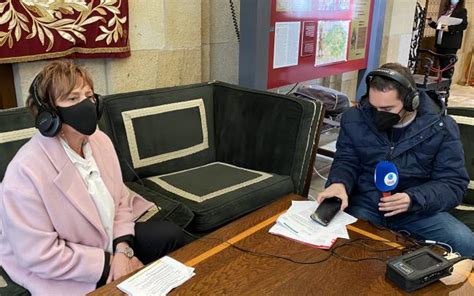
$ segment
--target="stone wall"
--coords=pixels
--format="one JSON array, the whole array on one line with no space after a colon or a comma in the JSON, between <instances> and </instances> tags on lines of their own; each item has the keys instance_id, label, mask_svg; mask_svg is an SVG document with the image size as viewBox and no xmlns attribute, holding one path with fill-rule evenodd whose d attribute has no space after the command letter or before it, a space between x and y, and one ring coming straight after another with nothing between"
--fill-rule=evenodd
<instances>
[{"instance_id":1,"label":"stone wall","mask_svg":"<svg viewBox=\"0 0 474 296\"><path fill-rule=\"evenodd\" d=\"M239 45L233 24L231 12L228 0L202 0L203 11L202 18L202 44L203 54L202 58L203 64L203 73L202 77L204 81L217 80L238 84ZM233 0L234 5L238 23L240 19L240 0Z\"/></svg>"},{"instance_id":2,"label":"stone wall","mask_svg":"<svg viewBox=\"0 0 474 296\"><path fill-rule=\"evenodd\" d=\"M416 0L387 0L383 33L382 45L380 55L380 65L390 62L397 62L407 67L408 62L411 38L416 4Z\"/></svg>"},{"instance_id":3,"label":"stone wall","mask_svg":"<svg viewBox=\"0 0 474 296\"><path fill-rule=\"evenodd\" d=\"M109 94L147 89L180 85L212 80L221 80L233 83L238 83L238 45L233 26L228 1L218 0L129 0L130 32L131 57L123 59L76 59L77 63L83 65L93 76L96 92L102 94ZM17 102L19 106L23 106L26 98L29 86L34 77L48 61L18 63L13 65ZM238 19L239 6L240 0L234 0Z\"/></svg>"}]
</instances>

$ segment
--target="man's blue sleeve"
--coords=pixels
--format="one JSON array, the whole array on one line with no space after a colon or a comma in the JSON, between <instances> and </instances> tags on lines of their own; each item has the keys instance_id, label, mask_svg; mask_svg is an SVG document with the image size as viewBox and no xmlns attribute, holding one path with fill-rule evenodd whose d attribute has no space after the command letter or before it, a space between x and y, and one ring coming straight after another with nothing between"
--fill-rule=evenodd
<instances>
[{"instance_id":1,"label":"man's blue sleeve","mask_svg":"<svg viewBox=\"0 0 474 296\"><path fill-rule=\"evenodd\" d=\"M360 161L356 151L354 148L354 144L349 130L350 124L347 123L346 117L347 111L342 117L341 122L341 126L336 146L336 151L326 186L327 187L334 183L341 183L345 185L347 194L349 195L360 173ZM354 112L354 110L350 110L347 112Z\"/></svg>"},{"instance_id":2,"label":"man's blue sleeve","mask_svg":"<svg viewBox=\"0 0 474 296\"><path fill-rule=\"evenodd\" d=\"M418 186L411 187L405 190L412 200L412 205L409 211L414 211L428 213L447 211L455 207L461 202L466 191L469 181L469 177L465 166L464 153L459 133L459 129L457 125L451 117L446 116L444 120L446 127L444 139L437 154L436 154L431 175L431 180Z\"/></svg>"}]
</instances>

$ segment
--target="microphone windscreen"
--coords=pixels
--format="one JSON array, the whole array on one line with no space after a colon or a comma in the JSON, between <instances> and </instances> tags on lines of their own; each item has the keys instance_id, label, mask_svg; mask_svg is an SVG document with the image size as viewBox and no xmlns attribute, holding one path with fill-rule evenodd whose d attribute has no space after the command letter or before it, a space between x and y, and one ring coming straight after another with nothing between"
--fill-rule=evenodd
<instances>
[{"instance_id":1,"label":"microphone windscreen","mask_svg":"<svg viewBox=\"0 0 474 296\"><path fill-rule=\"evenodd\" d=\"M378 190L382 192L388 192L393 190L397 187L398 183L399 176L398 172L394 163L387 161L382 161L377 164L375 169L374 178L375 185Z\"/></svg>"}]
</instances>

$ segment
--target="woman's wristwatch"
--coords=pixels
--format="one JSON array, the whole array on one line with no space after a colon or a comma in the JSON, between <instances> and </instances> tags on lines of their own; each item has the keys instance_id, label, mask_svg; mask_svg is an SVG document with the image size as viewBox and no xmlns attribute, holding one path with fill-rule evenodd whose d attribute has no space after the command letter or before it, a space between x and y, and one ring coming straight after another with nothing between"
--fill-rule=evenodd
<instances>
[{"instance_id":1,"label":"woman's wristwatch","mask_svg":"<svg viewBox=\"0 0 474 296\"><path fill-rule=\"evenodd\" d=\"M122 249L116 249L115 253L121 253L125 254L130 260L134 255L134 252L132 248L128 246Z\"/></svg>"}]
</instances>

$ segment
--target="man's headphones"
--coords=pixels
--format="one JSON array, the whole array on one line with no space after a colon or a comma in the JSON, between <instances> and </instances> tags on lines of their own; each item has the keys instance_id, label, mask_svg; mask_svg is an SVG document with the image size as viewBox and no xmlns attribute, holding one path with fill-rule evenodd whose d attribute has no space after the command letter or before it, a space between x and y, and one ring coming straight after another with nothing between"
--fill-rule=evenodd
<instances>
[{"instance_id":1,"label":"man's headphones","mask_svg":"<svg viewBox=\"0 0 474 296\"><path fill-rule=\"evenodd\" d=\"M376 76L383 77L397 82L404 87L407 91L406 95L403 97L403 106L406 111L410 112L414 111L418 108L419 104L419 96L418 92L410 82L408 79L398 72L394 70L386 68L379 68L372 71L368 74L366 78L367 92L365 96L368 98L371 80Z\"/></svg>"},{"instance_id":2,"label":"man's headphones","mask_svg":"<svg viewBox=\"0 0 474 296\"><path fill-rule=\"evenodd\" d=\"M40 132L44 136L49 137L53 137L57 135L61 129L62 125L62 121L57 111L47 105L42 103L39 97L37 89L38 79L39 81L39 75L37 75L30 86L29 91L32 97L34 103L38 109L38 113L35 120L35 126ZM96 104L97 119L100 119L103 109L103 103L102 98L98 95L94 93Z\"/></svg>"}]
</instances>

